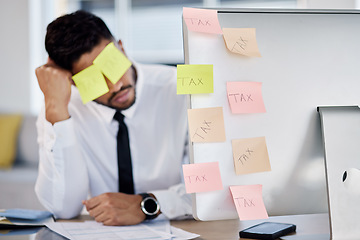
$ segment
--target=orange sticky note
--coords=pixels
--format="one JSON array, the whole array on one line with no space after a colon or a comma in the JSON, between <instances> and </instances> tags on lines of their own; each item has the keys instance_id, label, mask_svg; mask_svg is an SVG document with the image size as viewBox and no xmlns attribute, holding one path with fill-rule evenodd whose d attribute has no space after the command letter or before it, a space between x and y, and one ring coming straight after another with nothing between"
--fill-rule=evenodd
<instances>
[{"instance_id":1,"label":"orange sticky note","mask_svg":"<svg viewBox=\"0 0 360 240\"><path fill-rule=\"evenodd\" d=\"M256 37L256 29L254 28L224 28L222 29L223 33L223 36L226 46L231 52L246 56L253 57L261 57L261 55L259 51L257 42Z\"/></svg>"},{"instance_id":2,"label":"orange sticky note","mask_svg":"<svg viewBox=\"0 0 360 240\"><path fill-rule=\"evenodd\" d=\"M243 186L230 186L230 190L235 204L238 215L240 220L247 220L264 219L268 219L268 214L265 207L262 196L262 185L245 185Z\"/></svg>"},{"instance_id":3,"label":"orange sticky note","mask_svg":"<svg viewBox=\"0 0 360 240\"><path fill-rule=\"evenodd\" d=\"M183 10L183 15L185 22L187 26L190 31L218 34L222 34L222 31L218 20L217 11L215 10L202 9L188 8L184 7Z\"/></svg>"},{"instance_id":4,"label":"orange sticky note","mask_svg":"<svg viewBox=\"0 0 360 240\"><path fill-rule=\"evenodd\" d=\"M219 166L219 162L210 162L208 163L187 164L183 165L183 173L186 190L187 193L203 192L214 191L223 189Z\"/></svg>"},{"instance_id":5,"label":"orange sticky note","mask_svg":"<svg viewBox=\"0 0 360 240\"><path fill-rule=\"evenodd\" d=\"M216 107L213 108L188 109L188 116L189 130L190 138L192 142L223 142L226 140L225 133L224 120L222 107Z\"/></svg>"},{"instance_id":6,"label":"orange sticky note","mask_svg":"<svg viewBox=\"0 0 360 240\"><path fill-rule=\"evenodd\" d=\"M232 140L233 157L235 169L236 174L238 175L242 174L246 174L258 172L271 171L271 168L268 153L265 137L259 137L255 138L237 139Z\"/></svg>"},{"instance_id":7,"label":"orange sticky note","mask_svg":"<svg viewBox=\"0 0 360 240\"><path fill-rule=\"evenodd\" d=\"M100 70L97 66L93 65L91 65L78 73L72 77L73 80L75 84L78 89L83 103L86 104L86 103L95 99L108 92L109 90L104 77Z\"/></svg>"},{"instance_id":8,"label":"orange sticky note","mask_svg":"<svg viewBox=\"0 0 360 240\"><path fill-rule=\"evenodd\" d=\"M262 113L266 112L261 89L263 83L257 82L227 82L227 95L230 106L232 113Z\"/></svg>"}]
</instances>

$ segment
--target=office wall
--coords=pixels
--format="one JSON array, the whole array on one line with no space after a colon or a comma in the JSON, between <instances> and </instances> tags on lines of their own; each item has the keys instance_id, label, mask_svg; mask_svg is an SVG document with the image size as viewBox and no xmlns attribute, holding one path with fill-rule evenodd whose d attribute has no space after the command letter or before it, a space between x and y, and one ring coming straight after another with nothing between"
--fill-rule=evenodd
<instances>
[{"instance_id":1,"label":"office wall","mask_svg":"<svg viewBox=\"0 0 360 240\"><path fill-rule=\"evenodd\" d=\"M358 7L358 1L360 0L298 0L298 7L300 8L319 9L354 9Z\"/></svg>"},{"instance_id":2,"label":"office wall","mask_svg":"<svg viewBox=\"0 0 360 240\"><path fill-rule=\"evenodd\" d=\"M1 74L0 81L0 112L15 112L28 113L30 108L30 92L29 69L29 29L28 24L29 20L28 5L28 0L0 0L0 30L1 34L0 41L0 70Z\"/></svg>"},{"instance_id":3,"label":"office wall","mask_svg":"<svg viewBox=\"0 0 360 240\"><path fill-rule=\"evenodd\" d=\"M57 14L54 9L58 9L60 4L66 0L0 0L0 70L1 74L0 81L0 113L7 112L15 112L36 114L40 108L42 100L42 94L38 88L34 72L34 68L46 61L46 53L44 52L43 41L46 26ZM356 8L359 4L360 0L298 0L299 7L310 8Z\"/></svg>"}]
</instances>

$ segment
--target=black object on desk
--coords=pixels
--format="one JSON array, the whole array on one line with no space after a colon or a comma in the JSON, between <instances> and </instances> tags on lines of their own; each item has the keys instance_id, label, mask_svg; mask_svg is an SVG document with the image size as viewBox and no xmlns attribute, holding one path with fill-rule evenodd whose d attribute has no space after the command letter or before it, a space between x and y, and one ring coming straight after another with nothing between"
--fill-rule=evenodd
<instances>
[{"instance_id":1,"label":"black object on desk","mask_svg":"<svg viewBox=\"0 0 360 240\"><path fill-rule=\"evenodd\" d=\"M296 228L296 225L292 224L283 223L269 222L265 222L258 224L243 230L239 233L240 237L243 238L259 239L270 240L276 239L280 237L288 234L292 232L295 232Z\"/></svg>"}]
</instances>

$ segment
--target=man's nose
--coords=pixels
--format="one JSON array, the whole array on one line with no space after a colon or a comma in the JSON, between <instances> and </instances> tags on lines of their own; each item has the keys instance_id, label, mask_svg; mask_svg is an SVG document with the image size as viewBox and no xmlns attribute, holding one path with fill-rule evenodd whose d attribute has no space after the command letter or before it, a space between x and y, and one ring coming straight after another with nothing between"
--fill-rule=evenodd
<instances>
[{"instance_id":1,"label":"man's nose","mask_svg":"<svg viewBox=\"0 0 360 240\"><path fill-rule=\"evenodd\" d=\"M108 86L109 90L109 92L115 92L119 91L122 87L123 85L123 81L122 83L121 79L114 84L108 79L106 77L106 82Z\"/></svg>"}]
</instances>

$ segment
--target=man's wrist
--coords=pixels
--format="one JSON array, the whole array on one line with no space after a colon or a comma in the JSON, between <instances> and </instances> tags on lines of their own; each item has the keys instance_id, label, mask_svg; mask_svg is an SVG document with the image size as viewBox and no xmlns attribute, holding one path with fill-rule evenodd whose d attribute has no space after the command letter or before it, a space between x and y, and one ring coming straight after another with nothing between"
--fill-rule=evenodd
<instances>
[{"instance_id":1,"label":"man's wrist","mask_svg":"<svg viewBox=\"0 0 360 240\"><path fill-rule=\"evenodd\" d=\"M142 193L138 194L142 197L142 200L140 206L140 207L143 213L145 214L146 218L144 219L149 220L156 218L161 213L160 208L160 206L156 198L153 194L149 193Z\"/></svg>"},{"instance_id":2,"label":"man's wrist","mask_svg":"<svg viewBox=\"0 0 360 240\"><path fill-rule=\"evenodd\" d=\"M70 117L67 107L60 107L50 103L46 103L45 109L46 119L48 121L53 125L57 122L69 119Z\"/></svg>"}]
</instances>

